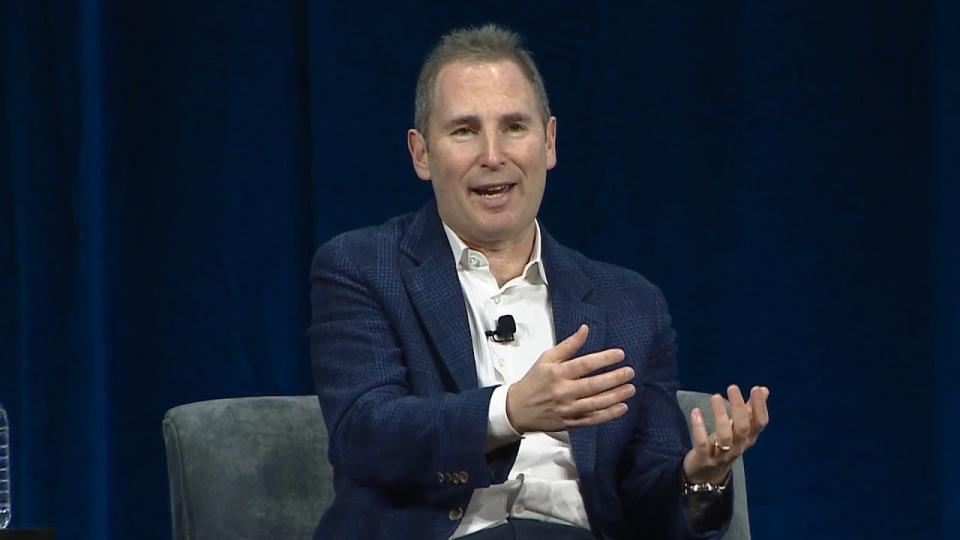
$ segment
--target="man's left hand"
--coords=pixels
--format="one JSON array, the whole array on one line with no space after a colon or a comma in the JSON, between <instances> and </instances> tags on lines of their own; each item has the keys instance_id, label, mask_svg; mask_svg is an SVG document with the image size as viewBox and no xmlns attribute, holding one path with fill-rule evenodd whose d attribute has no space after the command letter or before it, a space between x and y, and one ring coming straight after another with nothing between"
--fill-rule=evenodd
<instances>
[{"instance_id":1,"label":"man's left hand","mask_svg":"<svg viewBox=\"0 0 960 540\"><path fill-rule=\"evenodd\" d=\"M766 387L756 386L752 388L749 399L746 403L740 390L736 385L730 385L727 390L732 413L728 416L721 394L714 394L710 400L715 420L716 432L709 436L699 407L692 409L690 417L690 425L693 447L684 458L683 467L687 481L694 483L723 483L727 477L734 461L756 442L761 431L768 425L769 417L766 402L770 392Z\"/></svg>"}]
</instances>

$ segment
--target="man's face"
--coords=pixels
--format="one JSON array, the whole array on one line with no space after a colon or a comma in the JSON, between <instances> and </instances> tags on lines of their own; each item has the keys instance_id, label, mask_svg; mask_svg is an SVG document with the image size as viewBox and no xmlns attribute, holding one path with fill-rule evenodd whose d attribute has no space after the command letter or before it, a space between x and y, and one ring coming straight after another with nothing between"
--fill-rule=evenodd
<instances>
[{"instance_id":1,"label":"man's face","mask_svg":"<svg viewBox=\"0 0 960 540\"><path fill-rule=\"evenodd\" d=\"M423 180L432 182L441 218L466 242L474 247L499 248L533 237L533 223L543 196L547 171L556 165L556 118L551 116L545 127L532 87L516 64L510 61L480 62L458 62L445 65L438 74L433 107L429 118L427 142L416 129L408 132L408 144L417 174Z\"/></svg>"}]
</instances>

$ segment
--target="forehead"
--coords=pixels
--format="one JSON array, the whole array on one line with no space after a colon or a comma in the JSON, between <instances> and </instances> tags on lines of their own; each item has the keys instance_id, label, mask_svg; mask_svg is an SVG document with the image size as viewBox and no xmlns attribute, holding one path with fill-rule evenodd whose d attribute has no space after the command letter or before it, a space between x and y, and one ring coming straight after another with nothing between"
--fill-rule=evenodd
<instances>
[{"instance_id":1,"label":"forehead","mask_svg":"<svg viewBox=\"0 0 960 540\"><path fill-rule=\"evenodd\" d=\"M506 112L524 112L533 115L537 109L532 86L516 63L507 59L499 61L455 61L444 66L437 75L434 111L439 116L488 113L503 108L512 110Z\"/></svg>"}]
</instances>

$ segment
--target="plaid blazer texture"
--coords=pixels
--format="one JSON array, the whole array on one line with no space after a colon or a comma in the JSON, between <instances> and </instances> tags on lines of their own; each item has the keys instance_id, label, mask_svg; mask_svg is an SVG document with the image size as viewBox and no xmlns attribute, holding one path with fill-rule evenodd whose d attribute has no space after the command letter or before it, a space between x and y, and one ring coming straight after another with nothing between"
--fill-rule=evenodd
<instances>
[{"instance_id":1,"label":"plaid blazer texture","mask_svg":"<svg viewBox=\"0 0 960 540\"><path fill-rule=\"evenodd\" d=\"M395 218L380 226L343 233L317 250L311 269L312 324L309 332L314 379L329 435L329 457L334 469L336 499L320 520L314 539L447 539L453 533L474 489L505 481L516 456L519 442L484 455L488 403L494 387L478 388L466 308L454 261L433 200L416 213ZM581 479L581 490L592 529L599 538L713 538L723 531L699 535L689 529L680 492L680 466L690 444L686 423L676 401L675 335L661 291L634 271L591 260L559 244L544 231L542 245L557 339L571 335L582 322L590 326L589 338L580 355L616 346L625 350L625 361L635 369L637 392L628 402L629 412L619 419L597 426L570 430L572 451Z\"/></svg>"}]
</instances>

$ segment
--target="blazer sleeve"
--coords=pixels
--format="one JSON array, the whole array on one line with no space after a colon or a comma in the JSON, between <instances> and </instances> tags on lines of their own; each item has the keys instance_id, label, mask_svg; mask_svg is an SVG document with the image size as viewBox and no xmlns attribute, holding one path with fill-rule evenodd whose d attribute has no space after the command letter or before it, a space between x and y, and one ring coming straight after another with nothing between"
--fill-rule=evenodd
<instances>
[{"instance_id":1,"label":"blazer sleeve","mask_svg":"<svg viewBox=\"0 0 960 540\"><path fill-rule=\"evenodd\" d=\"M727 490L728 495L713 508L711 514L719 519L710 519L721 526L710 530L700 530L692 525L687 512L687 505L682 493L681 471L683 459L691 445L688 427L676 399L677 383L675 356L676 351L675 336L665 299L658 288L654 287L656 299L657 321L656 337L643 369L641 392L640 418L629 440L624 456L620 489L626 515L631 519L630 530L649 532L650 538L691 539L719 538L725 530L732 514L732 489Z\"/></svg>"},{"instance_id":2,"label":"blazer sleeve","mask_svg":"<svg viewBox=\"0 0 960 540\"><path fill-rule=\"evenodd\" d=\"M334 241L320 248L314 258L311 274L312 325L309 332L314 380L329 434L329 458L337 476L346 475L353 483L374 487L385 492L395 491L409 497L419 493L444 498L456 494L468 496L474 488L489 486L491 474L484 455L489 403L493 387L450 393L441 389L430 395L413 395L409 386L408 366L398 333L385 313L384 300L369 284L370 277L362 274L343 242Z\"/></svg>"}]
</instances>

